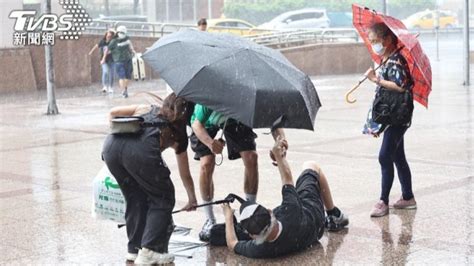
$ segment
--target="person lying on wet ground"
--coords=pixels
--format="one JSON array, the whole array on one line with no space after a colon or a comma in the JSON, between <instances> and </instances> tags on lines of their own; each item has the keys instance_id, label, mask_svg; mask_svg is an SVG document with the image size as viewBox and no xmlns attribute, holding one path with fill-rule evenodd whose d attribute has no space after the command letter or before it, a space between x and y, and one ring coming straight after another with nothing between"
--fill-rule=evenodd
<instances>
[{"instance_id":1,"label":"person lying on wet ground","mask_svg":"<svg viewBox=\"0 0 474 266\"><path fill-rule=\"evenodd\" d=\"M304 162L303 170L298 179L295 186L289 165L285 156L285 139L279 135L272 150L273 156L277 161L282 183L282 201L281 205L272 210L268 209L254 202L244 202L240 208L240 223L235 227L234 211L227 202L222 205L225 217L225 236L227 247L236 253L251 258L267 258L280 256L306 249L321 238L325 228L330 231L338 231L344 229L349 223L349 218L334 205L327 179L317 164L313 162ZM243 234L239 228L245 231L248 237ZM239 239L237 236L236 230L238 230ZM325 218L325 208L327 214Z\"/></svg>"}]
</instances>

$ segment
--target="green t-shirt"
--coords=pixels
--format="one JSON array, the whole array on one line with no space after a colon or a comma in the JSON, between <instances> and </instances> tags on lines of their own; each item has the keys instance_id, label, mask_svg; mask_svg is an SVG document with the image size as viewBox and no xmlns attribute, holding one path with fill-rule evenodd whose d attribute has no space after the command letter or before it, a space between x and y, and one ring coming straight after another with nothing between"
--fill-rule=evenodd
<instances>
[{"instance_id":1,"label":"green t-shirt","mask_svg":"<svg viewBox=\"0 0 474 266\"><path fill-rule=\"evenodd\" d=\"M215 111L205 106L199 104L195 104L194 110L193 114L191 118L191 125L196 120L200 121L206 128L209 128L215 126L223 126L225 122L226 119L227 118L220 113Z\"/></svg>"},{"instance_id":2,"label":"green t-shirt","mask_svg":"<svg viewBox=\"0 0 474 266\"><path fill-rule=\"evenodd\" d=\"M131 44L130 40L128 36L123 39L114 38L108 45L108 49L110 49L112 56L114 62L125 62L131 59L132 57L131 48Z\"/></svg>"}]
</instances>

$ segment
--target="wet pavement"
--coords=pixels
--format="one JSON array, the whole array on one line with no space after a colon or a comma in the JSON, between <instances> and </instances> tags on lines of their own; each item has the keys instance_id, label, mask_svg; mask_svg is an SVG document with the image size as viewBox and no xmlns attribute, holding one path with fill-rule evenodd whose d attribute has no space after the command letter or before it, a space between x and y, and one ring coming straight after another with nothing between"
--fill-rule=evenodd
<instances>
[{"instance_id":1,"label":"wet pavement","mask_svg":"<svg viewBox=\"0 0 474 266\"><path fill-rule=\"evenodd\" d=\"M405 136L406 153L413 175L413 187L418 206L417 210L390 210L390 215L372 220L368 215L380 192L380 171L377 158L381 140L362 135L361 130L373 92L372 84L364 84L355 94L359 102L350 106L344 102L344 93L358 80L359 76L313 77L323 105L316 119L316 131L287 130L290 146L288 158L296 178L304 160L313 160L320 164L329 179L336 205L350 216L349 229L338 233L326 233L319 244L303 252L277 259L261 260L248 259L231 253L225 248L202 248L197 250L192 259L176 257L176 265L201 264L276 264L280 265L323 264L404 264L409 263L467 265L474 265L474 198L474 86L462 87L462 65L459 57L444 56L440 62L433 61L433 88L428 111L417 103L412 126ZM45 92L26 95L7 95L1 98L0 131L0 253L4 264L125 264L126 241L125 229L117 229L115 222L95 220L91 217L92 193L92 180L103 164L100 158L101 147L108 130L106 111L114 106L147 101L146 97L138 95L123 100L119 95L102 95L96 87L58 90L58 106L61 114L57 116L46 116ZM268 152L273 142L271 137L263 134L266 130L258 130L257 146L259 155L260 187L257 201L272 208L281 202L280 178L277 169L271 165ZM243 165L241 161L226 161L216 169L214 177L216 199L224 197L230 192L243 194ZM191 234L195 238L204 220L204 213L200 210L192 213L174 214L175 223L193 228ZM173 151L165 151L164 157L171 170L176 189L177 208L186 204L186 195L178 176ZM134 82L130 89L132 95L142 90L153 90L160 94L165 92L163 82ZM400 186L396 178L391 193L392 203L401 196ZM199 164L192 160L191 169L197 187ZM217 206L216 211L219 223L223 221L221 209Z\"/></svg>"}]
</instances>

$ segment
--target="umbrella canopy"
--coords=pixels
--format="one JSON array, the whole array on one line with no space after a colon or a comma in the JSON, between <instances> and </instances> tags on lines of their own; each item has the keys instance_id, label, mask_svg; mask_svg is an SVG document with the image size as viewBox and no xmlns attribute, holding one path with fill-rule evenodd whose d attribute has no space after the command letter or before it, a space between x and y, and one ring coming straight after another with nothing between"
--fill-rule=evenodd
<instances>
[{"instance_id":1,"label":"umbrella canopy","mask_svg":"<svg viewBox=\"0 0 474 266\"><path fill-rule=\"evenodd\" d=\"M364 41L374 61L380 64L381 60L381 57L372 51L370 42L368 39L368 31L371 25L375 23L385 23L398 38L398 47L403 47L401 53L407 61L411 76L414 82L413 93L414 99L424 106L428 107L428 97L431 91L432 81L432 75L430 61L423 51L420 44L415 36L409 33L404 24L399 20L390 16L380 14L373 10L354 4L352 5L353 15L353 23L355 27Z\"/></svg>"},{"instance_id":2,"label":"umbrella canopy","mask_svg":"<svg viewBox=\"0 0 474 266\"><path fill-rule=\"evenodd\" d=\"M143 56L144 60L166 81L177 95L189 100L206 106L228 117L233 118L253 128L260 128L271 127L274 121L283 115L286 119L284 127L308 129L312 130L317 111L321 105L316 91L309 77L292 65L280 52L254 43L240 37L227 34L211 33L194 30L184 30L166 36L157 41Z\"/></svg>"}]
</instances>

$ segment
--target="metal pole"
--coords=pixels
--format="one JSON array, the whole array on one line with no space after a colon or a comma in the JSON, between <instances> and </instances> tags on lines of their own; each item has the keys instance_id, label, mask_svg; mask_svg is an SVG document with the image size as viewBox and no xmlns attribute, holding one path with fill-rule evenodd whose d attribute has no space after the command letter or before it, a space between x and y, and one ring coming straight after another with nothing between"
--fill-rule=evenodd
<instances>
[{"instance_id":1,"label":"metal pole","mask_svg":"<svg viewBox=\"0 0 474 266\"><path fill-rule=\"evenodd\" d=\"M434 23L436 38L436 61L439 61L439 27L440 29L439 22L439 5L437 5L437 8L435 12L435 16Z\"/></svg>"},{"instance_id":2,"label":"metal pole","mask_svg":"<svg viewBox=\"0 0 474 266\"><path fill-rule=\"evenodd\" d=\"M464 3L464 27L463 31L464 43L464 72L465 70L464 77L464 85L469 87L470 83L470 60L469 33L469 0L465 0Z\"/></svg>"},{"instance_id":3,"label":"metal pole","mask_svg":"<svg viewBox=\"0 0 474 266\"><path fill-rule=\"evenodd\" d=\"M382 0L382 10L384 15L387 15L387 0Z\"/></svg>"},{"instance_id":4,"label":"metal pole","mask_svg":"<svg viewBox=\"0 0 474 266\"><path fill-rule=\"evenodd\" d=\"M183 20L183 10L182 6L183 4L182 0L179 0L179 19L181 23Z\"/></svg>"},{"instance_id":5,"label":"metal pole","mask_svg":"<svg viewBox=\"0 0 474 266\"><path fill-rule=\"evenodd\" d=\"M165 2L166 6L165 8L166 10L166 22L169 22L169 0L166 0Z\"/></svg>"},{"instance_id":6,"label":"metal pole","mask_svg":"<svg viewBox=\"0 0 474 266\"><path fill-rule=\"evenodd\" d=\"M197 20L197 4L196 0L193 0L193 19L195 23Z\"/></svg>"},{"instance_id":7,"label":"metal pole","mask_svg":"<svg viewBox=\"0 0 474 266\"><path fill-rule=\"evenodd\" d=\"M212 0L208 0L208 19L211 19L212 17Z\"/></svg>"},{"instance_id":8,"label":"metal pole","mask_svg":"<svg viewBox=\"0 0 474 266\"><path fill-rule=\"evenodd\" d=\"M47 115L55 115L59 113L58 108L56 104L55 93L55 83L53 59L53 53L52 46L49 44L45 46L45 64L46 70L47 92L47 98L48 104L47 111ZM51 0L44 0L43 5L43 14L51 14Z\"/></svg>"}]
</instances>

